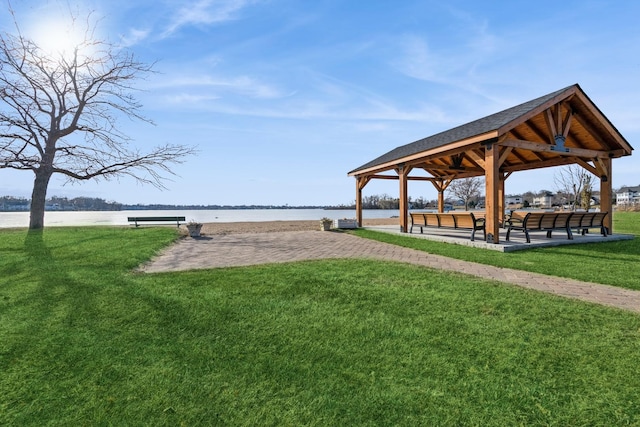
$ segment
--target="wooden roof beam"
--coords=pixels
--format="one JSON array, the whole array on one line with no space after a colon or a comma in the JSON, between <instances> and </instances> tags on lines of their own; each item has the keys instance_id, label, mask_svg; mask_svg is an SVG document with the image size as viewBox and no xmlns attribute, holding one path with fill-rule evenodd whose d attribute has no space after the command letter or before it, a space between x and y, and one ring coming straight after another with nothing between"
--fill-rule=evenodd
<instances>
[{"instance_id":1,"label":"wooden roof beam","mask_svg":"<svg viewBox=\"0 0 640 427\"><path fill-rule=\"evenodd\" d=\"M478 166L483 170L485 169L484 165L485 165L484 157L478 154L475 151L471 150L470 151L466 153L466 155L470 161Z\"/></svg>"},{"instance_id":2,"label":"wooden roof beam","mask_svg":"<svg viewBox=\"0 0 640 427\"><path fill-rule=\"evenodd\" d=\"M399 179L399 175L385 175L375 174L373 175L368 175L364 178L368 183L372 179L395 180ZM433 177L413 176L408 176L406 179L416 181L432 181L438 179Z\"/></svg>"},{"instance_id":3,"label":"wooden roof beam","mask_svg":"<svg viewBox=\"0 0 640 427\"><path fill-rule=\"evenodd\" d=\"M498 165L501 166L503 165L507 158L511 153L513 151L514 147L505 147L502 151L499 158Z\"/></svg>"},{"instance_id":4,"label":"wooden roof beam","mask_svg":"<svg viewBox=\"0 0 640 427\"><path fill-rule=\"evenodd\" d=\"M575 162L594 175L599 176L600 176L596 167L593 166L584 160L580 158L575 158Z\"/></svg>"},{"instance_id":5,"label":"wooden roof beam","mask_svg":"<svg viewBox=\"0 0 640 427\"><path fill-rule=\"evenodd\" d=\"M617 151L601 151L578 148L565 147L563 151L556 151L554 146L541 144L529 141L511 139L503 142L502 145L530 151L536 153L536 152L543 153L547 152L565 156L574 156L590 158L609 158L616 157Z\"/></svg>"},{"instance_id":6,"label":"wooden roof beam","mask_svg":"<svg viewBox=\"0 0 640 427\"><path fill-rule=\"evenodd\" d=\"M482 172L485 170L482 168L475 168L465 167L462 169L457 169L447 165L439 166L434 165L430 165L423 168L428 172L433 171L444 171L453 172L457 171L464 172Z\"/></svg>"},{"instance_id":7,"label":"wooden roof beam","mask_svg":"<svg viewBox=\"0 0 640 427\"><path fill-rule=\"evenodd\" d=\"M540 138L542 142L546 142L546 136L542 134L536 126L532 123L526 122L525 125L536 134ZM533 154L539 161L543 161L547 160L543 155L538 152L533 152ZM514 139L518 140L527 140L521 136L521 134L514 129L511 133L515 136L520 136ZM517 154L517 156L523 163L527 163L529 161L523 156ZM506 141L512 138L507 138L503 140Z\"/></svg>"},{"instance_id":8,"label":"wooden roof beam","mask_svg":"<svg viewBox=\"0 0 640 427\"><path fill-rule=\"evenodd\" d=\"M520 171L537 169L549 167L559 166L563 166L568 164L567 157L557 157L555 158L539 162L508 166L501 168L501 172L516 172Z\"/></svg>"}]
</instances>

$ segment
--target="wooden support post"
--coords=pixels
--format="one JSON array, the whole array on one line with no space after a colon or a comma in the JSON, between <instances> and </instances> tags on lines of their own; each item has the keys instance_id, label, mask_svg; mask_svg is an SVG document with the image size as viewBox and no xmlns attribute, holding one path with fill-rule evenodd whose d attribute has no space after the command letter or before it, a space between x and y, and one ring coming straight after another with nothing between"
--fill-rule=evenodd
<instances>
[{"instance_id":1,"label":"wooden support post","mask_svg":"<svg viewBox=\"0 0 640 427\"><path fill-rule=\"evenodd\" d=\"M500 207L499 198L500 179L499 164L499 146L495 144L485 146L485 162L486 198L485 202L486 212L486 230L488 243L499 243L499 211Z\"/></svg>"},{"instance_id":2,"label":"wooden support post","mask_svg":"<svg viewBox=\"0 0 640 427\"><path fill-rule=\"evenodd\" d=\"M401 165L397 170L399 177L400 192L399 199L400 197L399 204L400 230L403 234L408 232L408 181L407 177L411 169L412 168Z\"/></svg>"},{"instance_id":3,"label":"wooden support post","mask_svg":"<svg viewBox=\"0 0 640 427\"><path fill-rule=\"evenodd\" d=\"M612 225L613 207L613 192L611 175L612 177L612 160L609 158L605 158L600 162L600 166L604 169L603 173L600 177L600 210L608 213L604 220L604 225L607 229L609 233L613 233Z\"/></svg>"},{"instance_id":4,"label":"wooden support post","mask_svg":"<svg viewBox=\"0 0 640 427\"><path fill-rule=\"evenodd\" d=\"M355 201L356 215L357 226L362 227L363 220L362 213L362 189L360 184L362 179L361 177L356 177L356 197Z\"/></svg>"},{"instance_id":5,"label":"wooden support post","mask_svg":"<svg viewBox=\"0 0 640 427\"><path fill-rule=\"evenodd\" d=\"M444 193L446 189L451 183L453 180L449 179L447 180L440 179L431 181L434 186L438 192L437 207L439 213L444 213L444 206L445 202Z\"/></svg>"},{"instance_id":6,"label":"wooden support post","mask_svg":"<svg viewBox=\"0 0 640 427\"><path fill-rule=\"evenodd\" d=\"M498 218L499 224L503 224L504 220L504 214L505 208L504 204L505 200L505 178L503 173L499 173L498 202L497 200L498 212Z\"/></svg>"},{"instance_id":7,"label":"wooden support post","mask_svg":"<svg viewBox=\"0 0 640 427\"><path fill-rule=\"evenodd\" d=\"M444 194L444 190L439 190L438 192L437 205L437 209L439 213L443 213L444 211L444 199L445 201Z\"/></svg>"},{"instance_id":8,"label":"wooden support post","mask_svg":"<svg viewBox=\"0 0 640 427\"><path fill-rule=\"evenodd\" d=\"M358 227L361 227L363 223L362 210L362 191L369 181L370 181L371 177L356 176L356 201L355 199L356 207L356 219Z\"/></svg>"}]
</instances>

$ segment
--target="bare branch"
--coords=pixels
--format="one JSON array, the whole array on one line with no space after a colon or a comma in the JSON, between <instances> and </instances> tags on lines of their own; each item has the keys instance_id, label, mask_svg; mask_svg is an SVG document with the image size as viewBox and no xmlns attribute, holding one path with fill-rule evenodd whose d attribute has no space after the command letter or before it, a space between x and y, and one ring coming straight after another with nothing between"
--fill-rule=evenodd
<instances>
[{"instance_id":1,"label":"bare branch","mask_svg":"<svg viewBox=\"0 0 640 427\"><path fill-rule=\"evenodd\" d=\"M94 40L94 30L88 17L83 39L70 54L48 54L34 41L24 37L9 5L9 11L14 17L15 34L0 32L0 169L32 170L36 175L32 197L31 228L40 228L43 223L45 194L51 175L57 173L64 175L72 182L93 179L112 179L126 176L162 188L167 175L173 175L170 166L184 162L185 157L195 153L194 147L167 144L142 153L132 145L131 139L119 129L118 120L124 118L153 123L141 113L142 106L134 96L136 82L153 72L153 66L141 62L129 51L121 50L102 40Z\"/></svg>"},{"instance_id":2,"label":"bare branch","mask_svg":"<svg viewBox=\"0 0 640 427\"><path fill-rule=\"evenodd\" d=\"M480 197L483 180L477 177L472 177L470 178L463 178L454 180L447 189L449 193L464 201L465 205L465 210L468 210L469 204L474 198Z\"/></svg>"}]
</instances>

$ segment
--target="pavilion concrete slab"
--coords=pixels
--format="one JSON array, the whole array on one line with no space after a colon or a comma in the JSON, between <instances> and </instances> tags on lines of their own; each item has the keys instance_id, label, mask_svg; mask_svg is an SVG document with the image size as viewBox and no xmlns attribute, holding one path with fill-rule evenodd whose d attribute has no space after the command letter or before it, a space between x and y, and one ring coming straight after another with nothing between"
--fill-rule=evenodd
<instances>
[{"instance_id":1,"label":"pavilion concrete slab","mask_svg":"<svg viewBox=\"0 0 640 427\"><path fill-rule=\"evenodd\" d=\"M511 231L510 240L506 242L506 229L500 229L500 242L496 244L484 241L482 233L476 232L475 241L470 240L471 230L424 227L421 234L419 227L414 227L413 233L402 233L398 226L388 225L386 226L366 227L367 229L410 237L460 245L502 252L510 252L535 248L549 247L590 243L598 243L633 239L635 235L621 234L616 234L604 236L598 233L591 233L584 235L573 233L573 239L568 239L566 233L561 231L553 231L551 238L546 238L546 232L542 231L530 232L531 242L527 243L524 233L519 231Z\"/></svg>"}]
</instances>

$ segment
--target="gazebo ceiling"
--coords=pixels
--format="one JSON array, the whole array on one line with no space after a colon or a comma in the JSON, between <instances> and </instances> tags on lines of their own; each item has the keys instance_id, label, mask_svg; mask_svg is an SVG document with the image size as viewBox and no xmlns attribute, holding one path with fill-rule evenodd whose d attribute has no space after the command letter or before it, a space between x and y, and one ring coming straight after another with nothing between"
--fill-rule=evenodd
<instances>
[{"instance_id":1,"label":"gazebo ceiling","mask_svg":"<svg viewBox=\"0 0 640 427\"><path fill-rule=\"evenodd\" d=\"M599 176L599 159L614 158L630 155L633 148L580 88L576 84L522 104L452 129L397 148L350 172L349 176L369 176L373 178L392 178L378 173L394 170L401 166L424 170L434 179L451 179L485 175L484 159L485 145L497 144L500 148L500 171L508 174L517 171L578 163Z\"/></svg>"}]
</instances>

